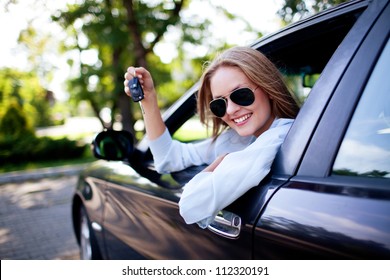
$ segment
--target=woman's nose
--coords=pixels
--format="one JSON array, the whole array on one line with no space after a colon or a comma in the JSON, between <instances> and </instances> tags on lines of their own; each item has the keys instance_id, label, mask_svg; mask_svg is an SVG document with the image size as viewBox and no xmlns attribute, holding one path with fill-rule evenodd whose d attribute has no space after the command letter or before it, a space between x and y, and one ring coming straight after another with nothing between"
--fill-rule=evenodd
<instances>
[{"instance_id":1,"label":"woman's nose","mask_svg":"<svg viewBox=\"0 0 390 280\"><path fill-rule=\"evenodd\" d=\"M226 106L227 106L226 110L226 114L232 115L233 114L239 110L240 108L240 106L236 104L229 99L227 99L226 102Z\"/></svg>"}]
</instances>

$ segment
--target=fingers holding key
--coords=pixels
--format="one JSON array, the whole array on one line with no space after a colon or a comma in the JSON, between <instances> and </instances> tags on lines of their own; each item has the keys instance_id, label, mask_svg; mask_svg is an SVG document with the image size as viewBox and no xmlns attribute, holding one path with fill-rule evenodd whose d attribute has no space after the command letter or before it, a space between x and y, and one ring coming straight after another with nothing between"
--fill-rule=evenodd
<instances>
[{"instance_id":1,"label":"fingers holding key","mask_svg":"<svg viewBox=\"0 0 390 280\"><path fill-rule=\"evenodd\" d=\"M127 95L131 96L131 92L129 86L129 82L135 77L137 73L136 72L136 68L132 66L130 66L127 70L125 74L124 75L125 80L124 81L124 89Z\"/></svg>"},{"instance_id":2,"label":"fingers holding key","mask_svg":"<svg viewBox=\"0 0 390 280\"><path fill-rule=\"evenodd\" d=\"M137 67L132 66L128 67L127 71L124 76L125 80L124 83L124 87L126 94L130 96L131 94L130 90L128 86L129 81L130 81L135 77L137 77L143 88L144 92L152 91L154 90L154 86L152 78L150 74L146 69L142 67Z\"/></svg>"}]
</instances>

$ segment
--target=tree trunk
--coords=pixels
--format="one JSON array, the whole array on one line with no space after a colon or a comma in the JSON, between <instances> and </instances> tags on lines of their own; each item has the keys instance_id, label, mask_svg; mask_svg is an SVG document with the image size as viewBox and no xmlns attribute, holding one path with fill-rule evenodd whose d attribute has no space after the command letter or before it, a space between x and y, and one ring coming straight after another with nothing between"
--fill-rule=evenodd
<instances>
[{"instance_id":1,"label":"tree trunk","mask_svg":"<svg viewBox=\"0 0 390 280\"><path fill-rule=\"evenodd\" d=\"M122 94L121 92L118 101L118 108L120 109L122 120L121 119L122 125L122 129L131 132L134 136L134 125L133 127L134 121L133 116L131 108L130 102L132 102L129 97L123 92Z\"/></svg>"}]
</instances>

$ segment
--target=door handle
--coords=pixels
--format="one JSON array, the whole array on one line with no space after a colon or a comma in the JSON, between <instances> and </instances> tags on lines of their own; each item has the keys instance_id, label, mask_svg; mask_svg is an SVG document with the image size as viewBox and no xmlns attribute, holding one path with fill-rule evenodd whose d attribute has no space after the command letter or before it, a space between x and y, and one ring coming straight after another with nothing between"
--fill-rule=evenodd
<instances>
[{"instance_id":1,"label":"door handle","mask_svg":"<svg viewBox=\"0 0 390 280\"><path fill-rule=\"evenodd\" d=\"M229 212L225 210L221 210L217 215L214 220L207 228L211 231L226 238L235 239L240 235L241 227L241 218L237 215L233 213Z\"/></svg>"}]
</instances>

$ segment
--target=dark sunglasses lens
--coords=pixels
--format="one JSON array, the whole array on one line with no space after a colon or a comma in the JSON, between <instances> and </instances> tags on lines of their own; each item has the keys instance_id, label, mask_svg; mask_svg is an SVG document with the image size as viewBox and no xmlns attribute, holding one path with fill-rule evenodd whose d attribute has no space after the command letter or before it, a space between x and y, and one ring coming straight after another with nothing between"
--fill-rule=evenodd
<instances>
[{"instance_id":1,"label":"dark sunglasses lens","mask_svg":"<svg viewBox=\"0 0 390 280\"><path fill-rule=\"evenodd\" d=\"M224 100L222 99L216 99L212 101L211 100L209 107L210 105L210 109L214 115L218 117L222 117L225 115L226 111L226 104Z\"/></svg>"},{"instance_id":2,"label":"dark sunglasses lens","mask_svg":"<svg viewBox=\"0 0 390 280\"><path fill-rule=\"evenodd\" d=\"M242 88L235 91L230 95L230 99L235 103L241 106L247 106L251 105L254 101L255 99L254 94L252 90L248 88Z\"/></svg>"}]
</instances>

